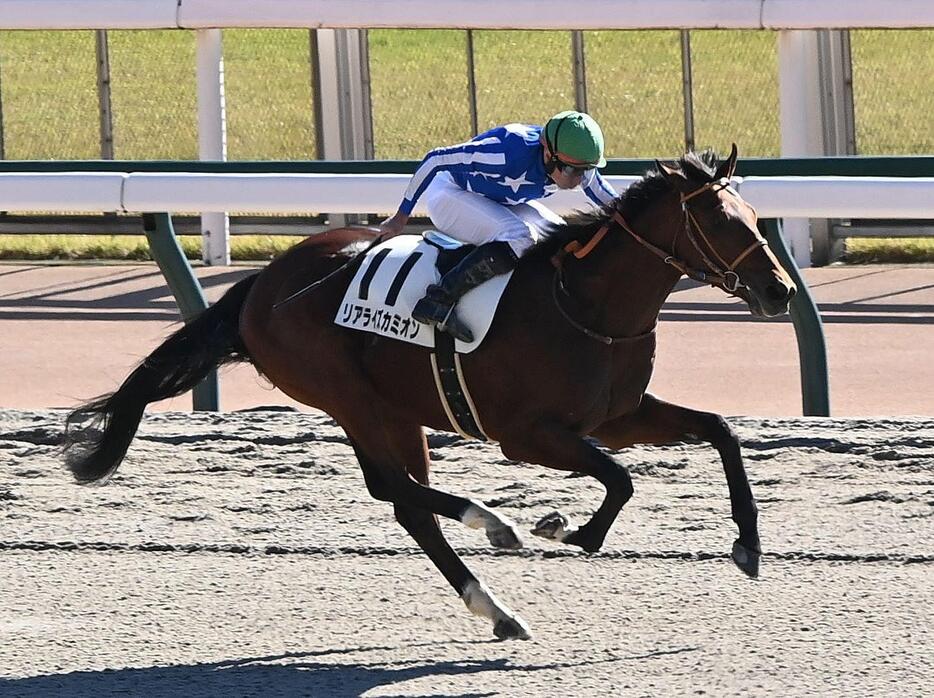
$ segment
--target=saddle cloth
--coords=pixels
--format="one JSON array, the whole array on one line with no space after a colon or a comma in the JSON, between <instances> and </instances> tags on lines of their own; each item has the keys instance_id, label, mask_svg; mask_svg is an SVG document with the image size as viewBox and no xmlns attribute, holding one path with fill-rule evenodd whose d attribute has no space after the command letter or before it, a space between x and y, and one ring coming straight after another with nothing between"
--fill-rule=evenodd
<instances>
[{"instance_id":1,"label":"saddle cloth","mask_svg":"<svg viewBox=\"0 0 934 698\"><path fill-rule=\"evenodd\" d=\"M401 235L391 238L368 252L347 289L334 320L337 325L368 332L431 348L435 348L435 333L430 326L415 321L411 316L415 304L424 296L427 286L438 282L441 276L437 264L441 249L452 250L462 246L460 242L431 230L423 236ZM465 294L456 306L456 312L473 332L475 341L467 343L455 339L455 352L470 353L481 344L489 329L497 306L511 276L511 272L494 278Z\"/></svg>"}]
</instances>

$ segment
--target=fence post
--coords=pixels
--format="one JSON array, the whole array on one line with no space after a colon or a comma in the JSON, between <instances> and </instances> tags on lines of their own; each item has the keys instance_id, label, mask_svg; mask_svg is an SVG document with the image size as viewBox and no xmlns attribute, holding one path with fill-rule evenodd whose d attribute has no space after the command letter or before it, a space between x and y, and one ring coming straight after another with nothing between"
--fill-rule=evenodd
<instances>
[{"instance_id":1,"label":"fence post","mask_svg":"<svg viewBox=\"0 0 934 698\"><path fill-rule=\"evenodd\" d=\"M479 132L475 66L475 58L473 36L473 30L467 28L466 33L467 84L468 86L468 96L472 136L476 136Z\"/></svg>"},{"instance_id":2,"label":"fence post","mask_svg":"<svg viewBox=\"0 0 934 698\"><path fill-rule=\"evenodd\" d=\"M820 98L823 133L823 154L828 156L855 155L856 151L854 103L852 85L852 70L849 34L848 30L818 30L817 35L818 63L820 82ZM831 234L834 221L823 219L811 219L812 261L817 265L826 265L842 257L844 240L835 240Z\"/></svg>"},{"instance_id":3,"label":"fence post","mask_svg":"<svg viewBox=\"0 0 934 698\"><path fill-rule=\"evenodd\" d=\"M571 32L572 44L572 58L574 78L575 98L575 110L582 112L588 112L587 87L585 50L583 31L576 30Z\"/></svg>"},{"instance_id":4,"label":"fence post","mask_svg":"<svg viewBox=\"0 0 934 698\"><path fill-rule=\"evenodd\" d=\"M830 417L829 381L825 338L818 308L782 236L781 223L775 219L768 219L764 224L767 239L771 249L797 286L797 293L790 303L790 312L797 340L801 381L803 415Z\"/></svg>"},{"instance_id":5,"label":"fence post","mask_svg":"<svg viewBox=\"0 0 934 698\"><path fill-rule=\"evenodd\" d=\"M200 285L180 246L174 231L170 214L166 213L143 214L144 230L153 256L166 280L168 287L172 292L184 321L188 322L208 307ZM201 411L217 411L219 407L219 386L216 370L209 373L193 390L193 409Z\"/></svg>"},{"instance_id":6,"label":"fence post","mask_svg":"<svg viewBox=\"0 0 934 698\"><path fill-rule=\"evenodd\" d=\"M373 159L372 109L370 96L367 35L365 30L353 29L312 29L312 68L314 75L317 157L329 160ZM338 227L354 222L360 222L356 216L344 214L329 214L330 227Z\"/></svg>"},{"instance_id":7,"label":"fence post","mask_svg":"<svg viewBox=\"0 0 934 698\"><path fill-rule=\"evenodd\" d=\"M100 147L101 159L108 160L114 160L114 150L113 127L111 92L111 74L109 62L108 30L96 30L97 89L98 93L100 132Z\"/></svg>"},{"instance_id":8,"label":"fence post","mask_svg":"<svg viewBox=\"0 0 934 698\"><path fill-rule=\"evenodd\" d=\"M844 32L820 30L783 30L778 33L778 44L781 138L782 157L822 156L848 153L855 145L849 43L848 34ZM792 252L798 265L804 267L813 263L826 264L832 255L828 220L793 219L785 221L785 230L792 247Z\"/></svg>"},{"instance_id":9,"label":"fence post","mask_svg":"<svg viewBox=\"0 0 934 698\"><path fill-rule=\"evenodd\" d=\"M201 160L226 161L226 126L222 37L220 29L196 30L199 156ZM201 221L202 230L203 260L208 265L226 266L230 264L229 237L229 220L225 212L202 212Z\"/></svg>"},{"instance_id":10,"label":"fence post","mask_svg":"<svg viewBox=\"0 0 934 698\"><path fill-rule=\"evenodd\" d=\"M779 92L780 100L781 148L782 157L823 156L823 121L821 112L819 62L817 32L810 30L784 30L778 32ZM784 227L795 261L799 267L807 267L811 265L810 227L808 219L785 219Z\"/></svg>"},{"instance_id":11,"label":"fence post","mask_svg":"<svg viewBox=\"0 0 934 698\"><path fill-rule=\"evenodd\" d=\"M680 34L683 100L684 118L685 150L690 151L694 149L695 143L694 109L693 104L693 81L689 30L681 30Z\"/></svg>"},{"instance_id":12,"label":"fence post","mask_svg":"<svg viewBox=\"0 0 934 698\"><path fill-rule=\"evenodd\" d=\"M4 142L5 144L4 131L3 106L2 92L3 94L2 85L2 61L0 61L0 160L5 159L5 151Z\"/></svg>"}]
</instances>

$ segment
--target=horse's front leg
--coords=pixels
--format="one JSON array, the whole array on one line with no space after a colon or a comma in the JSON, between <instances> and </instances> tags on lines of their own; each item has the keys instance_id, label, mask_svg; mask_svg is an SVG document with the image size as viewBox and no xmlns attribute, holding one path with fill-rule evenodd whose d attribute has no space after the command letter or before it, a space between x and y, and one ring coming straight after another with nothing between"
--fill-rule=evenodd
<instances>
[{"instance_id":1,"label":"horse's front leg","mask_svg":"<svg viewBox=\"0 0 934 698\"><path fill-rule=\"evenodd\" d=\"M739 439L721 415L698 411L664 402L647 393L635 413L605 423L592 434L610 448L619 449L639 443L652 444L698 439L711 443L720 454L727 480L730 496L732 518L738 527L740 536L733 546L732 557L739 568L752 578L758 577L761 550L758 532L756 504L748 482L741 455Z\"/></svg>"},{"instance_id":2,"label":"horse's front leg","mask_svg":"<svg viewBox=\"0 0 934 698\"><path fill-rule=\"evenodd\" d=\"M629 472L611 457L575 433L557 425L541 424L516 431L522 435L519 439L511 437L500 444L503 453L509 458L542 465L559 470L578 472L592 476L601 482L606 489L606 495L601 505L589 521L578 529L568 527L568 521L561 515L556 513L543 518L531 532L537 536L581 547L590 553L600 549L610 528L622 507L634 493Z\"/></svg>"}]
</instances>

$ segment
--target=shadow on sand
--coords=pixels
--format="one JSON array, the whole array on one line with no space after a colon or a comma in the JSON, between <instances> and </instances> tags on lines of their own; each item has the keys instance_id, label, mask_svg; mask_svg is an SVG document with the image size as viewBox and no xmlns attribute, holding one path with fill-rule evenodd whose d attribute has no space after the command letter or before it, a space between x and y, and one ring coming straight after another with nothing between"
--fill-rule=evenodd
<instances>
[{"instance_id":1,"label":"shadow on sand","mask_svg":"<svg viewBox=\"0 0 934 698\"><path fill-rule=\"evenodd\" d=\"M0 680L0 696L44 697L59 696L78 698L118 695L152 698L262 696L320 696L324 698L356 698L375 688L382 688L385 695L403 695L393 693L393 686L413 679L477 674L491 672L555 670L580 665L559 662L541 665L517 665L504 658L475 660L431 661L412 660L356 662L340 656L360 652L405 653L402 647L361 647L228 660L214 663L75 672L14 679ZM458 693L442 692L430 695L478 698L504 694L498 691ZM510 681L505 673L500 684L505 695L510 692ZM314 661L319 657L332 657L333 661ZM489 678L482 683L490 686ZM420 696L431 697L419 691Z\"/></svg>"}]
</instances>

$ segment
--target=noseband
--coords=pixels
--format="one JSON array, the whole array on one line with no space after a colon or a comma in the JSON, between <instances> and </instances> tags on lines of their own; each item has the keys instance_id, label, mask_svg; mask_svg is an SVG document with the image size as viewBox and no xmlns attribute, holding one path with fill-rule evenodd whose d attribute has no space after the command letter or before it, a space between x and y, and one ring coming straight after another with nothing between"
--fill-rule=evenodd
<instances>
[{"instance_id":1,"label":"noseband","mask_svg":"<svg viewBox=\"0 0 934 698\"><path fill-rule=\"evenodd\" d=\"M586 244L575 241L568 243L553 259L556 270L553 294L556 305L564 317L575 327L591 337L607 344L637 340L654 334L655 330L632 337L611 337L600 334L583 326L569 316L558 301L557 292L559 285L564 294L569 295L564 283L563 260L566 255L571 254L579 259L588 255L604 237L614 222L636 241L682 274L694 280L720 288L733 296L741 285L736 269L742 261L757 249L766 245L766 240L757 234L755 240L730 263L726 262L711 242L689 207L688 202L697 196L709 190L718 191L725 189L732 192L729 178L722 178L706 184L691 192L681 195L680 201L684 215L684 229L686 236L701 257L707 269L696 269L675 255L680 227L676 231L673 239L671 252L667 252L637 234L618 211L614 210L611 220L601 226ZM712 260L698 242L697 235L702 240L710 253L717 261Z\"/></svg>"}]
</instances>

